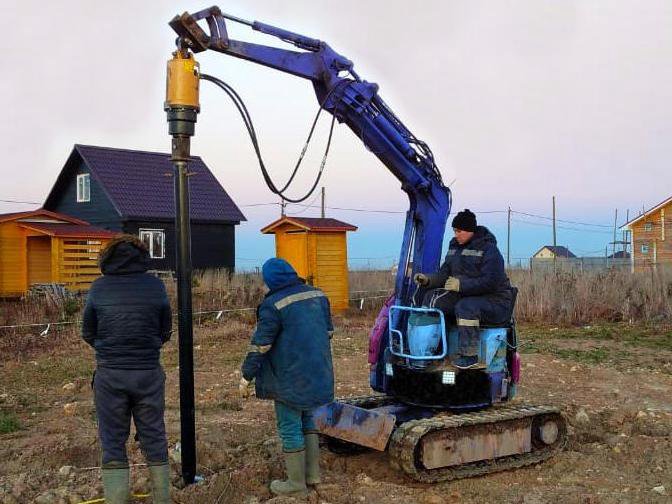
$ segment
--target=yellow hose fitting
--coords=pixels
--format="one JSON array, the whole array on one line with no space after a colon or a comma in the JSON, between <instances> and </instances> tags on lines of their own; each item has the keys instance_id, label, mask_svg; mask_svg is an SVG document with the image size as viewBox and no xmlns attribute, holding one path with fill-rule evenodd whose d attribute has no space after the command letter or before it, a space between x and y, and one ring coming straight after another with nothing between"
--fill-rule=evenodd
<instances>
[{"instance_id":1,"label":"yellow hose fitting","mask_svg":"<svg viewBox=\"0 0 672 504\"><path fill-rule=\"evenodd\" d=\"M164 111L173 108L189 108L200 111L199 96L199 64L194 58L193 54L187 51L178 50L173 53L173 58L167 61L166 98L164 106Z\"/></svg>"}]
</instances>

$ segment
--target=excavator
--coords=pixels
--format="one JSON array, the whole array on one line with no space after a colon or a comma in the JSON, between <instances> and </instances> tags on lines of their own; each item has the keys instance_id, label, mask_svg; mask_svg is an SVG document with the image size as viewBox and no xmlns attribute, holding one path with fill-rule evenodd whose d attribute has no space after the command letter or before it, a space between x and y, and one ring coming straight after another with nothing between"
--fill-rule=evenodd
<instances>
[{"instance_id":1,"label":"excavator","mask_svg":"<svg viewBox=\"0 0 672 504\"><path fill-rule=\"evenodd\" d=\"M256 21L248 21L222 12L217 6L191 14L186 12L173 18L169 24L177 34L177 48L168 64L166 109L173 140L173 156L184 155L200 106L198 99L199 80L211 81L224 90L235 102L249 131L267 186L286 201L302 201L310 195L320 178L304 198L290 199L285 193L298 168L283 188L275 186L265 170L249 113L236 91L218 78L201 73L193 54L208 50L239 58L308 80L312 85L319 104L319 111L327 111L335 122L344 123L399 181L409 201L393 294L385 304L371 332L369 347L370 385L375 395L339 399L316 412L317 423L328 447L346 451L357 447L388 452L393 465L418 481L430 483L483 475L540 463L561 450L567 439L567 424L557 407L512 402L520 379L520 357L512 306L510 319L495 327L481 327L478 366L463 368L452 364L457 350L457 330L446 323L442 311L416 305L413 274L438 270L446 223L451 207L451 192L443 182L430 147L410 131L381 98L378 85L360 78L350 60L336 52L326 42ZM227 21L249 26L253 30L279 39L296 47L296 51L231 39L227 33ZM323 171L329 146L328 142L319 174ZM421 327L414 323L420 314L425 322Z\"/></svg>"}]
</instances>

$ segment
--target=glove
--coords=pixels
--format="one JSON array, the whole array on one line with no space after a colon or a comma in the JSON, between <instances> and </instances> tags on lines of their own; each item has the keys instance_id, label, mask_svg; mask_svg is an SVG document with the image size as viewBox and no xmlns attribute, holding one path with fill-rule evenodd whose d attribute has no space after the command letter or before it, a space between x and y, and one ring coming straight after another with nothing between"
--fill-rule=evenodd
<instances>
[{"instance_id":1,"label":"glove","mask_svg":"<svg viewBox=\"0 0 672 504\"><path fill-rule=\"evenodd\" d=\"M252 382L247 380L243 377L241 377L238 388L239 390L239 394L242 399L248 398L251 394L252 393L251 386Z\"/></svg>"},{"instance_id":2,"label":"glove","mask_svg":"<svg viewBox=\"0 0 672 504\"><path fill-rule=\"evenodd\" d=\"M429 284L429 280L428 276L422 273L419 273L415 274L413 279L416 284L421 285L425 285Z\"/></svg>"},{"instance_id":3,"label":"glove","mask_svg":"<svg viewBox=\"0 0 672 504\"><path fill-rule=\"evenodd\" d=\"M444 287L446 290L451 291L459 292L460 290L460 283L459 278L450 276L446 281Z\"/></svg>"}]
</instances>

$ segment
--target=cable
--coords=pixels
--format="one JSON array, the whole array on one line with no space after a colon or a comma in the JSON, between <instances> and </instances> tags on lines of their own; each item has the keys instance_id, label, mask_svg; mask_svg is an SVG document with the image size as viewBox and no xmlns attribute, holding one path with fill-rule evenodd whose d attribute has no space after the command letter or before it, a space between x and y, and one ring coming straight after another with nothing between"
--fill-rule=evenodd
<instances>
[{"instance_id":1,"label":"cable","mask_svg":"<svg viewBox=\"0 0 672 504\"><path fill-rule=\"evenodd\" d=\"M29 204L41 204L40 202L24 201L8 199L0 199L0 202L7 203Z\"/></svg>"},{"instance_id":2,"label":"cable","mask_svg":"<svg viewBox=\"0 0 672 504\"><path fill-rule=\"evenodd\" d=\"M280 190L275 186L269 174L263 161L258 141L251 117L242 99L232 87L218 78L205 74L201 74L200 78L204 80L212 82L226 92L233 101L242 117L251 140L265 181L270 190L275 194L279 195L285 200L294 203L299 203L311 196L318 184L324 170L331 143L336 116L333 114L326 146L322 161L315 182L308 192L302 198L288 198L283 193L288 189L295 177L302 162L315 129L317 122L326 102L337 89L341 88L345 84L353 81L349 79L343 79L332 88L320 104L319 108L311 127L308 137L291 175L286 184Z\"/></svg>"},{"instance_id":3,"label":"cable","mask_svg":"<svg viewBox=\"0 0 672 504\"><path fill-rule=\"evenodd\" d=\"M611 229L614 227L610 225L597 224L593 223L589 223L574 221L559 219L554 219L558 222L562 222L572 224L600 227L605 228ZM553 220L552 217L545 216L512 210L510 212L531 217L539 218L547 220Z\"/></svg>"}]
</instances>

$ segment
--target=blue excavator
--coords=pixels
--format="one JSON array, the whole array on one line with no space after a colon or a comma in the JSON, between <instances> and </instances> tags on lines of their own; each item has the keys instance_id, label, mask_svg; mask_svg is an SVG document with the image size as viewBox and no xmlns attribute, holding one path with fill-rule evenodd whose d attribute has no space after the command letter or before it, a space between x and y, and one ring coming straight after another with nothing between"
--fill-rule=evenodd
<instances>
[{"instance_id":1,"label":"blue excavator","mask_svg":"<svg viewBox=\"0 0 672 504\"><path fill-rule=\"evenodd\" d=\"M208 50L240 58L308 80L312 84L321 110L331 113L333 122L345 123L362 142L398 179L409 200L394 292L377 318L371 333L369 353L371 387L376 393L371 396L340 399L318 411L316 417L327 446L335 450L369 449L387 451L393 464L419 482L435 482L480 475L539 463L560 450L566 441L566 422L557 408L513 402L520 377L520 360L513 309L508 323L480 329L481 340L478 365L464 369L453 364L457 348L457 331L447 323L441 310L418 306L414 300L416 288L412 280L415 273L439 270L443 238L451 204L451 193L444 183L429 146L413 135L379 95L379 86L362 79L355 71L353 63L333 50L326 42L255 21L248 21L223 13L217 6L191 14L186 12L169 21L177 36L177 49L169 62L166 106L175 152L181 150L180 139L188 144L199 109L198 80L209 80L223 89L236 103L249 132L266 181L271 191L289 201L302 201L311 194L293 200L285 193L299 166L301 157L288 183L281 189L274 185L264 167L253 126L244 104L233 88L215 77L201 73L193 54ZM225 22L239 23L295 46L296 51L230 39ZM321 175L329 148L328 143L320 171Z\"/></svg>"}]
</instances>

